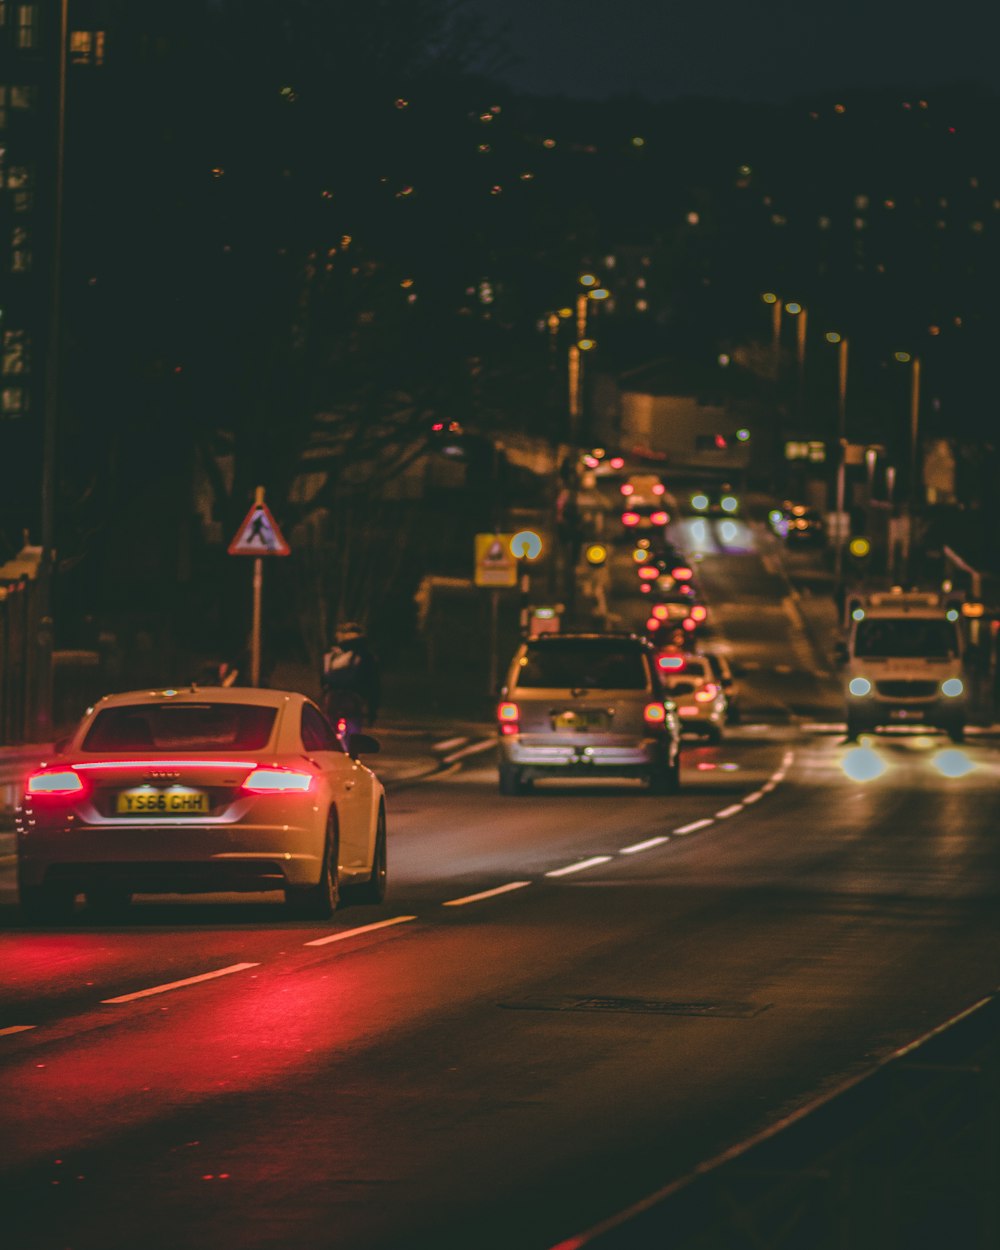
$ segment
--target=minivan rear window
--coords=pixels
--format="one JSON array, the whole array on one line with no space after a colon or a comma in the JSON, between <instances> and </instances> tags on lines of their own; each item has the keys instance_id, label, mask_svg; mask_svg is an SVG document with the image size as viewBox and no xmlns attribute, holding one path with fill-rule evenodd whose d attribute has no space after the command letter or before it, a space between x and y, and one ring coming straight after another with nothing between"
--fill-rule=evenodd
<instances>
[{"instance_id":1,"label":"minivan rear window","mask_svg":"<svg viewBox=\"0 0 1000 1250\"><path fill-rule=\"evenodd\" d=\"M90 752L151 751L251 751L263 749L270 739L277 713L277 708L233 703L179 703L125 705L108 708L98 713L82 744L82 750Z\"/></svg>"},{"instance_id":2,"label":"minivan rear window","mask_svg":"<svg viewBox=\"0 0 1000 1250\"><path fill-rule=\"evenodd\" d=\"M516 679L517 688L568 688L642 690L648 687L647 670L642 652L635 646L627 647L617 646L598 639L565 639L557 642L529 644Z\"/></svg>"}]
</instances>

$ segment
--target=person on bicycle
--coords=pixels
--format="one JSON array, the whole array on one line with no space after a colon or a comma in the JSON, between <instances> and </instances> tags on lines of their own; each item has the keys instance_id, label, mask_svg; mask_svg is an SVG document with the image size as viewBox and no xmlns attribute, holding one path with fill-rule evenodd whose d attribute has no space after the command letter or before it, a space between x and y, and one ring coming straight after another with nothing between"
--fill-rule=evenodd
<instances>
[{"instance_id":1,"label":"person on bicycle","mask_svg":"<svg viewBox=\"0 0 1000 1250\"><path fill-rule=\"evenodd\" d=\"M367 640L364 629L355 622L347 622L337 627L333 643L323 657L322 685L324 708L328 717L342 736L359 731L365 726L375 725L380 697L380 677L378 660Z\"/></svg>"}]
</instances>

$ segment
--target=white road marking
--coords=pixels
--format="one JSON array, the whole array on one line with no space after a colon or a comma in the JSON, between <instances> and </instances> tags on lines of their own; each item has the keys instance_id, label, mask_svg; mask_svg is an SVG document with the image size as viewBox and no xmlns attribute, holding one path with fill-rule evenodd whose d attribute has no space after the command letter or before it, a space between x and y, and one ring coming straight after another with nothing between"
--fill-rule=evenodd
<instances>
[{"instance_id":1,"label":"white road marking","mask_svg":"<svg viewBox=\"0 0 1000 1250\"><path fill-rule=\"evenodd\" d=\"M546 873L545 877L560 877L581 871L605 863L611 862L612 856L596 856Z\"/></svg>"},{"instance_id":2,"label":"white road marking","mask_svg":"<svg viewBox=\"0 0 1000 1250\"><path fill-rule=\"evenodd\" d=\"M458 737L450 738L437 743L433 744L433 750L442 752L451 750L461 746L469 741L468 737Z\"/></svg>"},{"instance_id":3,"label":"white road marking","mask_svg":"<svg viewBox=\"0 0 1000 1250\"><path fill-rule=\"evenodd\" d=\"M306 942L304 946L319 946L347 939L365 933L415 920L418 917L411 915L403 915L347 930L345 930Z\"/></svg>"},{"instance_id":4,"label":"white road marking","mask_svg":"<svg viewBox=\"0 0 1000 1250\"><path fill-rule=\"evenodd\" d=\"M221 969L153 987L101 1001L105 1004L120 1004L155 995L227 975L259 966L259 963L244 962L225 967Z\"/></svg>"},{"instance_id":5,"label":"white road marking","mask_svg":"<svg viewBox=\"0 0 1000 1250\"><path fill-rule=\"evenodd\" d=\"M786 775L783 769L772 774L770 780L776 784L782 782L785 778Z\"/></svg>"},{"instance_id":6,"label":"white road marking","mask_svg":"<svg viewBox=\"0 0 1000 1250\"><path fill-rule=\"evenodd\" d=\"M620 848L620 854L631 854L640 852L668 842L670 838L666 835L651 838L636 844Z\"/></svg>"},{"instance_id":7,"label":"white road marking","mask_svg":"<svg viewBox=\"0 0 1000 1250\"><path fill-rule=\"evenodd\" d=\"M782 766L785 768L789 767L793 761L794 757L794 752L786 751L782 757Z\"/></svg>"},{"instance_id":8,"label":"white road marking","mask_svg":"<svg viewBox=\"0 0 1000 1250\"><path fill-rule=\"evenodd\" d=\"M526 887L533 884L529 881L516 881L498 887L460 898L445 901L442 906L460 906L496 896Z\"/></svg>"},{"instance_id":9,"label":"white road marking","mask_svg":"<svg viewBox=\"0 0 1000 1250\"><path fill-rule=\"evenodd\" d=\"M498 741L494 738L487 739L472 743L448 755L443 757L443 762L447 764L452 764L467 756L485 751L496 746Z\"/></svg>"},{"instance_id":10,"label":"white road marking","mask_svg":"<svg viewBox=\"0 0 1000 1250\"><path fill-rule=\"evenodd\" d=\"M685 835L706 827L714 823L714 818L705 818L677 828L673 830L673 834Z\"/></svg>"},{"instance_id":11,"label":"white road marking","mask_svg":"<svg viewBox=\"0 0 1000 1250\"><path fill-rule=\"evenodd\" d=\"M777 784L775 781L771 780L761 787L761 792L765 794L769 793L775 789Z\"/></svg>"},{"instance_id":12,"label":"white road marking","mask_svg":"<svg viewBox=\"0 0 1000 1250\"><path fill-rule=\"evenodd\" d=\"M0 1029L0 1036L7 1036L29 1031L37 1027L33 1025L15 1025Z\"/></svg>"},{"instance_id":13,"label":"white road marking","mask_svg":"<svg viewBox=\"0 0 1000 1250\"><path fill-rule=\"evenodd\" d=\"M742 802L727 807L715 813L715 819L724 819L733 816L743 810Z\"/></svg>"},{"instance_id":14,"label":"white road marking","mask_svg":"<svg viewBox=\"0 0 1000 1250\"><path fill-rule=\"evenodd\" d=\"M764 797L764 793L763 790L759 790L746 795L741 802L745 805L755 803Z\"/></svg>"}]
</instances>

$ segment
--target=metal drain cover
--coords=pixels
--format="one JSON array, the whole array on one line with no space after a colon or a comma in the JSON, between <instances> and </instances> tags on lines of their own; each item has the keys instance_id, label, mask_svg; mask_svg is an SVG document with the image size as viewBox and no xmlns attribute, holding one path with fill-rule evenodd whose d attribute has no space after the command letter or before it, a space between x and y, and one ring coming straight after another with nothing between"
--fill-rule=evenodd
<instances>
[{"instance_id":1,"label":"metal drain cover","mask_svg":"<svg viewBox=\"0 0 1000 1250\"><path fill-rule=\"evenodd\" d=\"M528 999L499 1003L500 1007L513 1010L572 1011L606 1013L618 1013L737 1019L752 1018L767 1010L772 1004L763 1004L716 1000L694 1001L681 1001L623 997L566 995L548 998Z\"/></svg>"}]
</instances>

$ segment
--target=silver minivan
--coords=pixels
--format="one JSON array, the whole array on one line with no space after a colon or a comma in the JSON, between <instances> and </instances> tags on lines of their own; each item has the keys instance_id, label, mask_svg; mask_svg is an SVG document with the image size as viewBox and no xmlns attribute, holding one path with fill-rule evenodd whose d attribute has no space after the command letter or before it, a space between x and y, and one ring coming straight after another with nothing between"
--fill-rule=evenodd
<instances>
[{"instance_id":1,"label":"silver minivan","mask_svg":"<svg viewBox=\"0 0 1000 1250\"><path fill-rule=\"evenodd\" d=\"M499 786L501 795L522 795L535 778L613 776L646 778L653 793L675 793L679 786L680 724L676 708L657 674L655 649L641 636L629 634L547 634L524 641L513 657L497 709L499 744Z\"/></svg>"}]
</instances>

